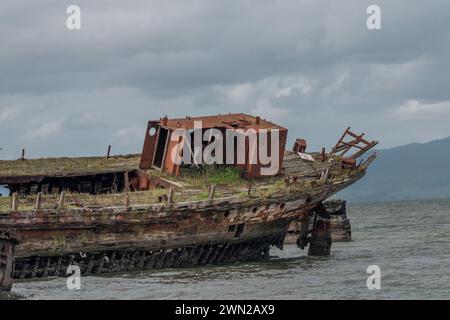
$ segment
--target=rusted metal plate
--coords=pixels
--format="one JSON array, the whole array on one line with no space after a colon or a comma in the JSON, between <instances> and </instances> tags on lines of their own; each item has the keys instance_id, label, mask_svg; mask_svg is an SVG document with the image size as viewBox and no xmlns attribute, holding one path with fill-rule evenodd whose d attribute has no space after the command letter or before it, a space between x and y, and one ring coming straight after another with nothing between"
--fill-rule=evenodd
<instances>
[{"instance_id":1,"label":"rusted metal plate","mask_svg":"<svg viewBox=\"0 0 450 320\"><path fill-rule=\"evenodd\" d=\"M305 139L301 139L297 138L295 142L292 150L297 153L300 152L300 153L304 153L305 152L307 147L307 143Z\"/></svg>"},{"instance_id":2,"label":"rusted metal plate","mask_svg":"<svg viewBox=\"0 0 450 320\"><path fill-rule=\"evenodd\" d=\"M160 120L160 125L173 130L181 128L188 129L194 129L194 121L202 121L202 128L218 128L241 129L285 129L283 127L261 118L240 113L230 114L208 116L190 117L173 119L167 118L165 122L163 117Z\"/></svg>"}]
</instances>

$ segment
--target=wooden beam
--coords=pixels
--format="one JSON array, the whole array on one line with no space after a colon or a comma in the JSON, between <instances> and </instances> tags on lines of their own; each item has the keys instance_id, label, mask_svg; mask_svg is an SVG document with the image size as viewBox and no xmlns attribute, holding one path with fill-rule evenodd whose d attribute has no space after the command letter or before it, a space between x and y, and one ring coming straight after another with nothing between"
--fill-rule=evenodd
<instances>
[{"instance_id":1,"label":"wooden beam","mask_svg":"<svg viewBox=\"0 0 450 320\"><path fill-rule=\"evenodd\" d=\"M339 146L340 142L343 140L347 133L351 128L352 127L348 127L344 132L341 137L338 141L335 146L332 150L331 153L335 153L335 149Z\"/></svg>"},{"instance_id":2,"label":"wooden beam","mask_svg":"<svg viewBox=\"0 0 450 320\"><path fill-rule=\"evenodd\" d=\"M174 201L174 187L170 187L169 190L169 194L167 200L167 204L172 204Z\"/></svg>"},{"instance_id":3,"label":"wooden beam","mask_svg":"<svg viewBox=\"0 0 450 320\"><path fill-rule=\"evenodd\" d=\"M65 207L65 191L62 191L60 195L57 208L60 209L64 209Z\"/></svg>"},{"instance_id":4,"label":"wooden beam","mask_svg":"<svg viewBox=\"0 0 450 320\"><path fill-rule=\"evenodd\" d=\"M209 192L209 194L208 199L211 200L214 198L215 188L216 187L213 183L213 185L211 185Z\"/></svg>"},{"instance_id":5,"label":"wooden beam","mask_svg":"<svg viewBox=\"0 0 450 320\"><path fill-rule=\"evenodd\" d=\"M124 205L127 207L131 206L130 205L130 197L128 193L126 193L125 196L124 201Z\"/></svg>"},{"instance_id":6,"label":"wooden beam","mask_svg":"<svg viewBox=\"0 0 450 320\"><path fill-rule=\"evenodd\" d=\"M11 207L12 211L17 211L18 209L18 203L19 201L17 192L14 192L12 196L12 200Z\"/></svg>"},{"instance_id":7,"label":"wooden beam","mask_svg":"<svg viewBox=\"0 0 450 320\"><path fill-rule=\"evenodd\" d=\"M130 172L126 171L124 173L124 190L125 192L129 192L130 190L129 173Z\"/></svg>"},{"instance_id":8,"label":"wooden beam","mask_svg":"<svg viewBox=\"0 0 450 320\"><path fill-rule=\"evenodd\" d=\"M351 158L355 159L362 155L374 147L378 144L378 141L374 141L368 145L364 148L360 150L354 154L349 158Z\"/></svg>"},{"instance_id":9,"label":"wooden beam","mask_svg":"<svg viewBox=\"0 0 450 320\"><path fill-rule=\"evenodd\" d=\"M42 209L41 208L42 194L43 193L39 192L36 197L35 209L38 210Z\"/></svg>"}]
</instances>

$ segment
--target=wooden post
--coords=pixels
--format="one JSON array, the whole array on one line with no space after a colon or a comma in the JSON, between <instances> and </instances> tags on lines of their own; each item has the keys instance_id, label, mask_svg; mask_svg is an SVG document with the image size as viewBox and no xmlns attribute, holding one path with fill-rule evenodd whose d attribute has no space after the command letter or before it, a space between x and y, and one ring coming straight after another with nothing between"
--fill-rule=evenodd
<instances>
[{"instance_id":1,"label":"wooden post","mask_svg":"<svg viewBox=\"0 0 450 320\"><path fill-rule=\"evenodd\" d=\"M322 174L321 179L323 183L326 183L328 178L331 167L333 164L333 159L330 159L328 162L328 164L325 170Z\"/></svg>"},{"instance_id":2,"label":"wooden post","mask_svg":"<svg viewBox=\"0 0 450 320\"><path fill-rule=\"evenodd\" d=\"M214 198L215 188L216 187L213 183L213 185L211 185L209 192L209 194L208 199L211 200Z\"/></svg>"},{"instance_id":3,"label":"wooden post","mask_svg":"<svg viewBox=\"0 0 450 320\"><path fill-rule=\"evenodd\" d=\"M40 210L41 208L42 193L40 192L37 194L35 208L36 210Z\"/></svg>"},{"instance_id":4,"label":"wooden post","mask_svg":"<svg viewBox=\"0 0 450 320\"><path fill-rule=\"evenodd\" d=\"M12 203L11 205L12 211L17 211L18 209L18 196L17 192L14 192L12 196Z\"/></svg>"},{"instance_id":5,"label":"wooden post","mask_svg":"<svg viewBox=\"0 0 450 320\"><path fill-rule=\"evenodd\" d=\"M124 174L124 191L126 192L130 191L130 188L129 175L128 171L125 171Z\"/></svg>"},{"instance_id":6,"label":"wooden post","mask_svg":"<svg viewBox=\"0 0 450 320\"><path fill-rule=\"evenodd\" d=\"M107 158L111 157L110 156L111 150L111 145L109 145L108 148L107 154Z\"/></svg>"},{"instance_id":7,"label":"wooden post","mask_svg":"<svg viewBox=\"0 0 450 320\"><path fill-rule=\"evenodd\" d=\"M251 192L252 184L251 180L248 185L248 195L250 198Z\"/></svg>"},{"instance_id":8,"label":"wooden post","mask_svg":"<svg viewBox=\"0 0 450 320\"><path fill-rule=\"evenodd\" d=\"M302 250L307 246L308 242L307 237L309 233L310 219L310 214L309 216L310 211L308 211L302 215L301 223L300 223L298 239L297 240L297 244Z\"/></svg>"},{"instance_id":9,"label":"wooden post","mask_svg":"<svg viewBox=\"0 0 450 320\"><path fill-rule=\"evenodd\" d=\"M127 207L131 206L130 205L130 197L128 193L126 193L125 196L124 201L124 205Z\"/></svg>"},{"instance_id":10,"label":"wooden post","mask_svg":"<svg viewBox=\"0 0 450 320\"><path fill-rule=\"evenodd\" d=\"M322 172L321 181L324 183L326 183L328 178L329 172L329 166L327 166L325 170Z\"/></svg>"},{"instance_id":11,"label":"wooden post","mask_svg":"<svg viewBox=\"0 0 450 320\"><path fill-rule=\"evenodd\" d=\"M21 160L25 160L25 149L22 149L22 153Z\"/></svg>"},{"instance_id":12,"label":"wooden post","mask_svg":"<svg viewBox=\"0 0 450 320\"><path fill-rule=\"evenodd\" d=\"M65 205L65 193L63 190L60 195L60 197L58 203L58 209L64 209Z\"/></svg>"},{"instance_id":13,"label":"wooden post","mask_svg":"<svg viewBox=\"0 0 450 320\"><path fill-rule=\"evenodd\" d=\"M167 200L167 204L171 204L173 203L174 193L174 189L175 188L171 187L170 186L169 193Z\"/></svg>"},{"instance_id":14,"label":"wooden post","mask_svg":"<svg viewBox=\"0 0 450 320\"><path fill-rule=\"evenodd\" d=\"M117 182L118 178L116 173L114 173L113 184L112 182L111 192L113 193L117 193L118 189L117 191L118 187L118 183Z\"/></svg>"}]
</instances>

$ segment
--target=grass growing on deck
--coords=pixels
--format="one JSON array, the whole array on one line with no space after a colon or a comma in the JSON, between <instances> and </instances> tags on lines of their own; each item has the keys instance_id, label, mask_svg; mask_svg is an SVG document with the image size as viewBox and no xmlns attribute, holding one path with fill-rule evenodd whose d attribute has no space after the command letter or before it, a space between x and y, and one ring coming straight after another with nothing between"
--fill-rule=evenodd
<instances>
[{"instance_id":1,"label":"grass growing on deck","mask_svg":"<svg viewBox=\"0 0 450 320\"><path fill-rule=\"evenodd\" d=\"M140 155L125 155L121 156L111 156L110 158L102 157L57 158L45 158L37 159L15 160L0 160L0 176L56 176L80 174L94 174L107 172L136 170L139 167Z\"/></svg>"},{"instance_id":2,"label":"grass growing on deck","mask_svg":"<svg viewBox=\"0 0 450 320\"><path fill-rule=\"evenodd\" d=\"M228 185L231 187L233 187L245 185L246 181L241 178L241 171L237 168L229 166L202 166L204 167L186 169L182 170L180 179L190 186L198 188L206 187L207 188L213 184L220 186L221 185Z\"/></svg>"}]
</instances>

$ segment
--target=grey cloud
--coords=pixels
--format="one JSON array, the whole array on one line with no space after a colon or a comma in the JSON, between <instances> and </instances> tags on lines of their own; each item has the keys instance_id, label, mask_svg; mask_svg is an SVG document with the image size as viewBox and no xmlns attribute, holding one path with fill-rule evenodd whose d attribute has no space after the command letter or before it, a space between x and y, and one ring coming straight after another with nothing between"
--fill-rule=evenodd
<instances>
[{"instance_id":1,"label":"grey cloud","mask_svg":"<svg viewBox=\"0 0 450 320\"><path fill-rule=\"evenodd\" d=\"M331 146L343 128L349 125L379 139L384 147L450 135L450 128L440 119L446 115L446 101L450 101L449 79L450 2L438 0L428 3L417 1L376 1L382 10L382 30L370 31L366 28L366 7L374 1L255 0L251 1L95 1L79 0L77 4L82 8L82 31L68 31L65 27L65 9L73 1L4 2L0 5L0 144L3 148L0 157L15 157L23 146L34 156L53 155L100 154L111 143L115 152L139 152L142 143L138 133L148 119L158 118L165 114L176 116L239 112L257 112L289 128L291 141L297 136L308 138L312 147ZM411 100L424 105L443 102L430 117L417 112L414 117L403 117L396 111Z\"/></svg>"}]
</instances>

